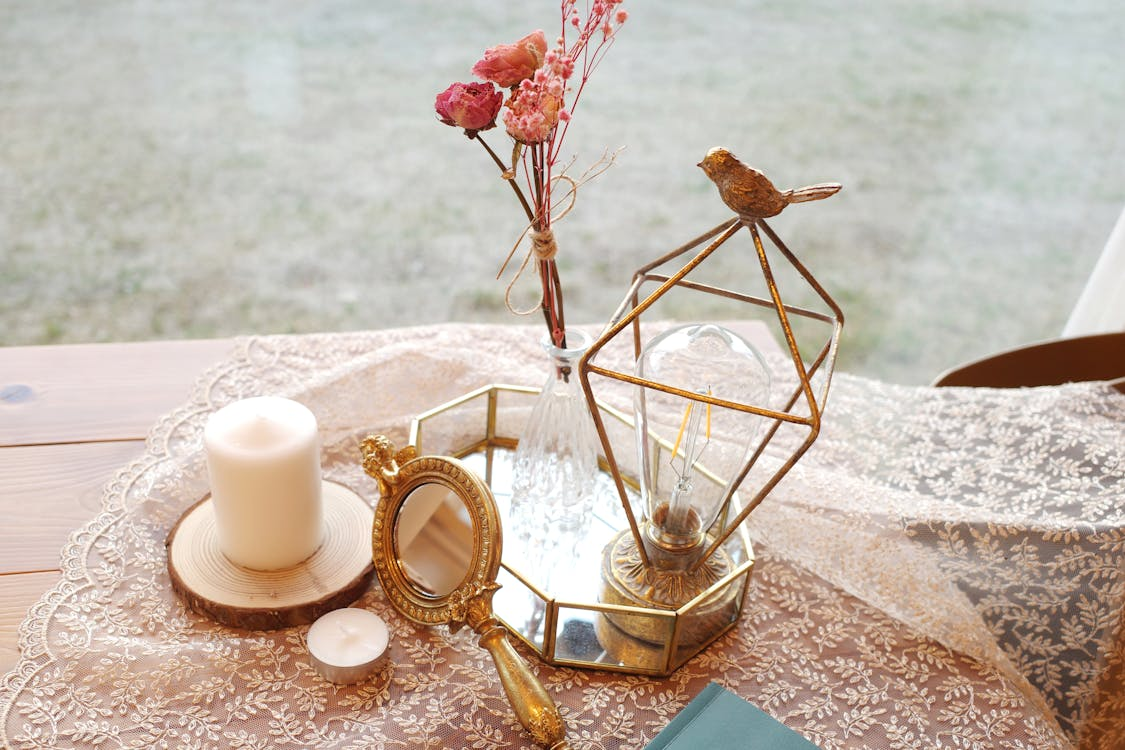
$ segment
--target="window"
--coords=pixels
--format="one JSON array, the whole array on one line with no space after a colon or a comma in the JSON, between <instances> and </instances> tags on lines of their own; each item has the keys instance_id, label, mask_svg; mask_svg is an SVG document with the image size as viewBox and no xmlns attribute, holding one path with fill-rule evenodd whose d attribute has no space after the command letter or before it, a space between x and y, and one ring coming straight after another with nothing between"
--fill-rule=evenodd
<instances>
[{"instance_id":1,"label":"window","mask_svg":"<svg viewBox=\"0 0 1125 750\"><path fill-rule=\"evenodd\" d=\"M452 80L471 80L469 68L483 49L553 23L553 2L267 3L21 3L0 1L0 309L3 344L168 338L384 327L452 320L513 322L495 273L521 229L519 212L483 152L434 120L432 98ZM603 322L623 295L633 268L718 223L727 213L696 163L711 145L724 145L786 187L838 180L845 190L828 201L790 208L772 225L840 302L847 314L840 369L906 382L926 382L944 368L987 352L1058 335L1125 201L1125 102L1120 55L1125 19L1116 1L805 3L635 1L629 21L581 100L567 144L579 171L609 149L625 146L616 166L581 190L575 210L557 227L570 322ZM498 150L508 147L499 129L489 137Z\"/></svg>"}]
</instances>

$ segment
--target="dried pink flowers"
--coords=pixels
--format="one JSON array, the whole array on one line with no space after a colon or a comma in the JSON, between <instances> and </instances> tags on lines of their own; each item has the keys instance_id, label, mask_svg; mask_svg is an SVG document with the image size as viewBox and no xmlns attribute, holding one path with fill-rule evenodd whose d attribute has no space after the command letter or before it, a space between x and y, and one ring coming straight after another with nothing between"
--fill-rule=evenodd
<instances>
[{"instance_id":1,"label":"dried pink flowers","mask_svg":"<svg viewBox=\"0 0 1125 750\"><path fill-rule=\"evenodd\" d=\"M436 96L435 109L444 124L463 128L467 134L489 129L495 126L496 118L503 103L503 94L490 83L455 83Z\"/></svg>"},{"instance_id":2,"label":"dried pink flowers","mask_svg":"<svg viewBox=\"0 0 1125 750\"><path fill-rule=\"evenodd\" d=\"M532 76L539 67L543 64L547 49L547 44L543 30L537 30L510 45L498 45L485 51L483 58L473 66L472 72L475 76L505 88L509 88Z\"/></svg>"},{"instance_id":3,"label":"dried pink flowers","mask_svg":"<svg viewBox=\"0 0 1125 750\"><path fill-rule=\"evenodd\" d=\"M562 97L536 88L528 87L514 93L508 105L509 109L504 116L506 130L515 140L525 144L535 144L547 141L559 121L562 110Z\"/></svg>"},{"instance_id":4,"label":"dried pink flowers","mask_svg":"<svg viewBox=\"0 0 1125 750\"><path fill-rule=\"evenodd\" d=\"M550 50L543 30L532 32L513 44L501 44L488 49L472 69L472 73L487 83L454 84L436 97L435 108L442 123L464 129L466 135L481 143L510 185L527 216L533 256L542 287L541 307L555 345L566 346L562 291L555 256L557 249L552 230L554 189L562 182L570 197L580 183L555 170L561 144L572 120L572 115L589 77L612 45L616 31L627 19L628 13L620 8L622 0L588 0L585 15L578 9L578 0L560 0L560 33ZM511 163L504 163L479 134L494 126L503 95L493 84L510 90L503 117L505 129L514 142Z\"/></svg>"}]
</instances>

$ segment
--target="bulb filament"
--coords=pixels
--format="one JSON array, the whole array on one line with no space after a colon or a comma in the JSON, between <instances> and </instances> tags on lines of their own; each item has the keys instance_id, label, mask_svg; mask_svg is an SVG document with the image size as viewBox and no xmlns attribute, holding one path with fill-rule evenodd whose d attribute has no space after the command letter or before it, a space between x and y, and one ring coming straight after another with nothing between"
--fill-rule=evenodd
<instances>
[{"instance_id":1,"label":"bulb filament","mask_svg":"<svg viewBox=\"0 0 1125 750\"><path fill-rule=\"evenodd\" d=\"M690 401L687 405L673 449L670 464L677 477L665 519L665 531L678 535L693 535L696 531L692 522L691 499L696 465L710 441L711 423L711 404L706 404L704 408L697 408L698 402ZM696 393L711 395L711 386Z\"/></svg>"}]
</instances>

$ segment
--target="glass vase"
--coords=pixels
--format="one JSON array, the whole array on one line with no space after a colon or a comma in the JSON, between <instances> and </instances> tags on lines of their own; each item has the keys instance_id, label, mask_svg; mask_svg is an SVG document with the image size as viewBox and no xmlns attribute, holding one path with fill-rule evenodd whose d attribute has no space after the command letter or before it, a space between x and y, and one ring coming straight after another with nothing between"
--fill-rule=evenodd
<instances>
[{"instance_id":1,"label":"glass vase","mask_svg":"<svg viewBox=\"0 0 1125 750\"><path fill-rule=\"evenodd\" d=\"M549 374L520 437L514 460L512 483L511 531L522 546L524 564L545 574L553 570L555 562L573 555L573 549L587 526L593 511L600 442L578 376L577 363L592 343L591 337L582 331L567 331L565 348L556 347L548 334L543 336L542 345L549 359Z\"/></svg>"}]
</instances>

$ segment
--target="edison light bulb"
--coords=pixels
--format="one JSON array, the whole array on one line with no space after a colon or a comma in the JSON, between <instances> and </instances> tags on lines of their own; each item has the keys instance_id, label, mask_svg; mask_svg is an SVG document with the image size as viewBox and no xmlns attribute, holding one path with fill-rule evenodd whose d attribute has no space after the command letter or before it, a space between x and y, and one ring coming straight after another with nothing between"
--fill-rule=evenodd
<instances>
[{"instance_id":1,"label":"edison light bulb","mask_svg":"<svg viewBox=\"0 0 1125 750\"><path fill-rule=\"evenodd\" d=\"M646 509L644 540L651 560L659 567L680 569L691 565L703 551L707 531L735 489L734 483L756 443L762 416L698 400L707 397L743 405L764 406L768 403L770 376L759 352L734 332L714 324L689 324L668 330L651 340L637 360L636 375L661 387L638 387L635 398L636 433L641 470L641 494Z\"/></svg>"}]
</instances>

